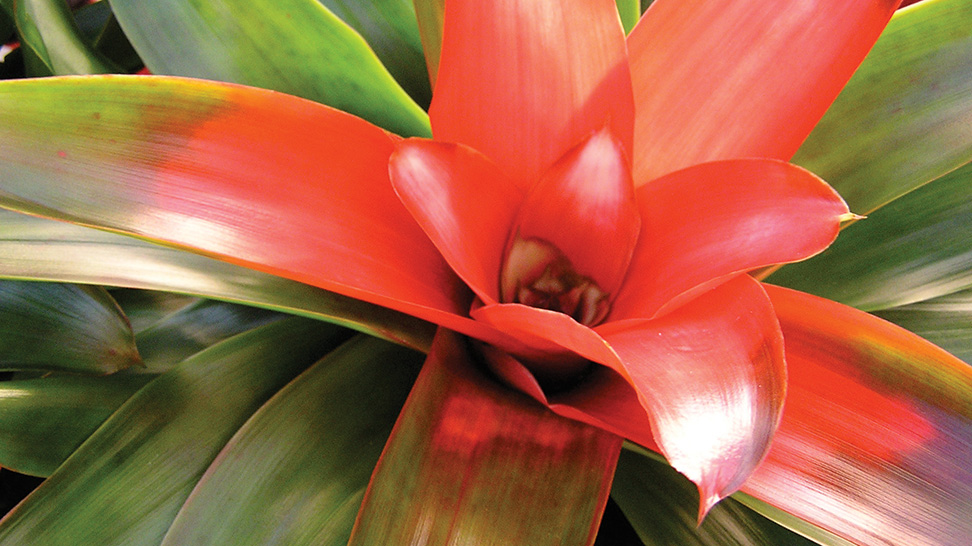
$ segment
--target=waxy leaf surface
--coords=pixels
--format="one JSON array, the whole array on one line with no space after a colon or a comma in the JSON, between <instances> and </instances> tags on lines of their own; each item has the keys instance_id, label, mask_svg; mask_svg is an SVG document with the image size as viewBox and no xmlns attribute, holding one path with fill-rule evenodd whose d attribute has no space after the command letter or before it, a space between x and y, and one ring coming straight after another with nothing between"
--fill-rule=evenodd
<instances>
[{"instance_id":1,"label":"waxy leaf surface","mask_svg":"<svg viewBox=\"0 0 972 546\"><path fill-rule=\"evenodd\" d=\"M360 336L342 345L278 392L237 433L212 464L180 512L166 536L163 545L207 544L258 545L274 543L346 546L362 498L372 472L421 363L421 355L383 341Z\"/></svg>"},{"instance_id":2,"label":"waxy leaf surface","mask_svg":"<svg viewBox=\"0 0 972 546\"><path fill-rule=\"evenodd\" d=\"M95 374L112 373L141 363L130 326L117 305L103 288L64 284L0 281L0 370L40 370Z\"/></svg>"},{"instance_id":3,"label":"waxy leaf surface","mask_svg":"<svg viewBox=\"0 0 972 546\"><path fill-rule=\"evenodd\" d=\"M347 336L347 330L317 322L294 318L240 335L197 355L160 377L129 400L52 475L35 491L0 522L0 544L76 545L80 543L103 544L157 544L202 474L232 435L270 396Z\"/></svg>"},{"instance_id":4,"label":"waxy leaf surface","mask_svg":"<svg viewBox=\"0 0 972 546\"><path fill-rule=\"evenodd\" d=\"M399 134L429 136L427 115L399 86L360 36L316 0L250 0L243 2L228 0L163 0L148 2L137 0L112 0L112 7L127 36L152 73L196 77L263 87L310 99L360 116ZM298 134L309 135L316 133L312 125L307 125Z\"/></svg>"},{"instance_id":5,"label":"waxy leaf surface","mask_svg":"<svg viewBox=\"0 0 972 546\"><path fill-rule=\"evenodd\" d=\"M744 486L743 491L856 543L867 545L908 544L951 545L972 543L972 470L966 462L972 459L972 367L913 334L853 308L794 291L768 286L785 337L789 383L782 421L767 458Z\"/></svg>"},{"instance_id":6,"label":"waxy leaf surface","mask_svg":"<svg viewBox=\"0 0 972 546\"><path fill-rule=\"evenodd\" d=\"M969 30L972 26L972 4L963 0L927 0L897 12L870 54L792 160L816 173L832 184L848 202L854 213L867 214L903 194L972 160L972 41Z\"/></svg>"},{"instance_id":7,"label":"waxy leaf surface","mask_svg":"<svg viewBox=\"0 0 972 546\"><path fill-rule=\"evenodd\" d=\"M434 331L432 325L397 312L303 284L199 255L153 244L135 238L0 209L0 277L19 279L73 282L176 292L241 303L332 322L420 350L428 350ZM131 310L122 305L131 319Z\"/></svg>"},{"instance_id":8,"label":"waxy leaf surface","mask_svg":"<svg viewBox=\"0 0 972 546\"><path fill-rule=\"evenodd\" d=\"M622 439L604 431L556 416L532 401L493 382L472 364L464 340L443 329L439 331L430 354L387 444L367 492L349 544L355 546L378 544L476 544L591 545L607 496Z\"/></svg>"}]
</instances>

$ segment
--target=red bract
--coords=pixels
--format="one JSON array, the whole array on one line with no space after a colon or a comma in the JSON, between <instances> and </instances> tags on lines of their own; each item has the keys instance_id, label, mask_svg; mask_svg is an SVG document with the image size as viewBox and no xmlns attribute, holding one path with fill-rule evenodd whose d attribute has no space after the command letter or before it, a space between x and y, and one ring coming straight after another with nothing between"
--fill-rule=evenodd
<instances>
[{"instance_id":1,"label":"red bract","mask_svg":"<svg viewBox=\"0 0 972 546\"><path fill-rule=\"evenodd\" d=\"M703 513L721 498L736 490L764 457L780 418L786 387L783 339L770 301L758 283L744 273L755 268L805 258L827 247L850 212L837 193L810 173L777 160L747 159L706 162L654 178L679 163L657 164L632 178L632 168L657 154L659 138L677 146L723 138L722 133L759 133L761 141L802 140L813 124L797 129L774 122L775 131L723 127L724 120L713 118L693 131L658 137L648 135L684 128L687 118L659 116L652 126L654 98L635 103L623 36L612 2L586 2L569 6L504 1L483 6L457 2L448 5L442 54L431 112L433 132L438 142L416 139L398 142L390 161L391 181L403 203L453 270L475 294L468 314L478 325L445 324L487 343L486 358L497 375L561 413L660 449L675 467L700 486ZM655 18L670 6L662 1L631 36L637 50L682 47L683 34L646 37ZM597 395L562 396L592 373L599 378ZM818 75L818 86L839 88L850 69ZM715 145L689 160L720 158L727 147ZM644 81L653 67L647 61L634 72ZM681 93L703 92L708 85L693 84ZM639 149L632 129L649 139ZM702 8L695 14L705 20L717 18ZM776 148L748 155L779 156Z\"/></svg>"}]
</instances>

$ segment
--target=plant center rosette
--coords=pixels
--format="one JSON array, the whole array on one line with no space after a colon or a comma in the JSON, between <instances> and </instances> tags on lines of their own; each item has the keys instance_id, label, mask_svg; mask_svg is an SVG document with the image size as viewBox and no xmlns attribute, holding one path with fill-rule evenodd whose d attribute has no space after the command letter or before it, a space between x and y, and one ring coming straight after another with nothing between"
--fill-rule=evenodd
<instances>
[{"instance_id":1,"label":"plant center rosette","mask_svg":"<svg viewBox=\"0 0 972 546\"><path fill-rule=\"evenodd\" d=\"M780 418L786 385L783 339L769 297L747 271L774 263L804 258L828 246L848 212L845 203L829 186L805 170L777 160L738 160L707 163L672 173L635 188L628 151L607 127L585 137L555 161L526 189L492 160L467 145L416 139L400 141L390 159L391 182L400 199L453 269L475 294L468 316L487 328L474 344L485 363L504 383L538 400L560 414L592 424L662 452L674 466L700 486L703 512L739 487L764 456Z\"/></svg>"}]
</instances>

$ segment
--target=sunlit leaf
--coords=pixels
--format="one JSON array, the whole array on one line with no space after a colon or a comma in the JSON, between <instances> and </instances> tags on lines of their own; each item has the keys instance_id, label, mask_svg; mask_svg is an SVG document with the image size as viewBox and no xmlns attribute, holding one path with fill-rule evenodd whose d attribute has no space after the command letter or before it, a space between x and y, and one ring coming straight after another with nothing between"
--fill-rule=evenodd
<instances>
[{"instance_id":1,"label":"sunlit leaf","mask_svg":"<svg viewBox=\"0 0 972 546\"><path fill-rule=\"evenodd\" d=\"M132 238L78 226L0 210L0 277L39 280L76 282L178 292L251 305L333 322L420 350L427 350L434 330L431 325L400 313L295 282L198 255L156 245Z\"/></svg>"},{"instance_id":2,"label":"sunlit leaf","mask_svg":"<svg viewBox=\"0 0 972 546\"><path fill-rule=\"evenodd\" d=\"M346 329L294 317L238 336L194 356L148 385L116 411L58 470L0 523L0 544L76 545L81 544L157 544L202 474L234 433L270 396L347 336Z\"/></svg>"},{"instance_id":3,"label":"sunlit leaf","mask_svg":"<svg viewBox=\"0 0 972 546\"><path fill-rule=\"evenodd\" d=\"M94 374L111 373L140 363L130 326L118 307L103 288L64 284L0 281L0 369L33 369Z\"/></svg>"},{"instance_id":4,"label":"sunlit leaf","mask_svg":"<svg viewBox=\"0 0 972 546\"><path fill-rule=\"evenodd\" d=\"M972 23L972 3L962 0L927 0L897 12L868 57L792 160L830 181L845 199L854 213L866 214L901 195L972 160L972 40L968 37Z\"/></svg>"},{"instance_id":5,"label":"sunlit leaf","mask_svg":"<svg viewBox=\"0 0 972 546\"><path fill-rule=\"evenodd\" d=\"M972 287L972 163L903 196L843 230L835 243L820 255L808 261L785 266L768 278L768 282L779 284L871 311L922 301Z\"/></svg>"},{"instance_id":6,"label":"sunlit leaf","mask_svg":"<svg viewBox=\"0 0 972 546\"><path fill-rule=\"evenodd\" d=\"M269 400L238 432L207 471L174 522L163 544L177 546L191 544L261 545L271 543L345 546L370 476L421 363L420 355L376 339L359 336L328 355Z\"/></svg>"},{"instance_id":7,"label":"sunlit leaf","mask_svg":"<svg viewBox=\"0 0 972 546\"><path fill-rule=\"evenodd\" d=\"M591 544L607 497L621 439L605 431L558 417L527 398L493 382L471 364L464 340L445 330L441 330L373 475L349 544L355 546L378 544L406 544L419 535L423 544L482 544L577 545Z\"/></svg>"},{"instance_id":8,"label":"sunlit leaf","mask_svg":"<svg viewBox=\"0 0 972 546\"><path fill-rule=\"evenodd\" d=\"M153 74L181 75L245 84L280 91L326 104L354 114L402 135L430 135L427 115L399 86L360 36L316 0L250 0L243 2L228 0L158 0L150 2L139 0L112 0L112 7L124 31Z\"/></svg>"},{"instance_id":9,"label":"sunlit leaf","mask_svg":"<svg viewBox=\"0 0 972 546\"><path fill-rule=\"evenodd\" d=\"M48 476L123 403L134 393L154 377L148 375L124 375L93 377L66 375L43 378L0 382L0 465L27 474L38 476Z\"/></svg>"}]
</instances>

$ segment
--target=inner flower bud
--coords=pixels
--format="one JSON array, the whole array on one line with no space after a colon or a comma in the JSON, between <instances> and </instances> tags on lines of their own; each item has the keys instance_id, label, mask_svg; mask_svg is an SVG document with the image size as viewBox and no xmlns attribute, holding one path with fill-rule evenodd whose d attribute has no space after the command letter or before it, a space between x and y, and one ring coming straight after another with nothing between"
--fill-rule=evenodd
<instances>
[{"instance_id":1,"label":"inner flower bud","mask_svg":"<svg viewBox=\"0 0 972 546\"><path fill-rule=\"evenodd\" d=\"M563 313L569 315L581 324L592 326L603 320L609 311L609 295L601 289L592 278L577 273L569 259L553 244L538 238L524 239L516 235L505 262L501 276L501 298L504 303L518 303L529 306Z\"/></svg>"}]
</instances>

